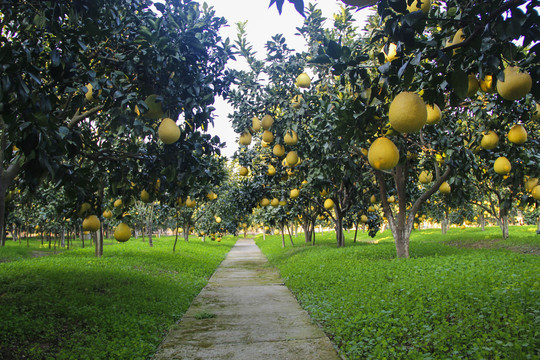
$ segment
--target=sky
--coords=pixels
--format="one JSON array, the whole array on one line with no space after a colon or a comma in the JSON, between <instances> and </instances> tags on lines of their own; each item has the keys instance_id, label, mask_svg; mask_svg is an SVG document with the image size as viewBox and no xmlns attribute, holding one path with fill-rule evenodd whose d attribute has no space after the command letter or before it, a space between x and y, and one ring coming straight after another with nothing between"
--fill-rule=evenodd
<instances>
[{"instance_id":1,"label":"sky","mask_svg":"<svg viewBox=\"0 0 540 360\"><path fill-rule=\"evenodd\" d=\"M303 39L299 36L295 36L296 28L301 26L304 18L296 12L293 5L285 1L282 14L280 15L275 5L269 8L270 0L205 0L207 4L213 7L217 16L226 18L229 25L221 30L223 38L229 37L233 41L237 39L236 23L248 21L246 28L247 38L257 52L258 58L262 59L265 53L264 45L274 35L279 33L284 35L290 48L300 52L304 49ZM214 117L214 128L210 127L208 133L219 136L222 142L226 142L226 148L221 152L231 159L238 146L238 135L233 130L227 115L234 111L223 99L216 99ZM317 6L328 20L326 25L331 27L333 14L338 12L342 2L338 0L316 0ZM357 21L357 26L363 29L363 21L368 15L371 10L365 9L355 13L354 17ZM238 62L230 61L229 68L241 68L242 64Z\"/></svg>"}]
</instances>

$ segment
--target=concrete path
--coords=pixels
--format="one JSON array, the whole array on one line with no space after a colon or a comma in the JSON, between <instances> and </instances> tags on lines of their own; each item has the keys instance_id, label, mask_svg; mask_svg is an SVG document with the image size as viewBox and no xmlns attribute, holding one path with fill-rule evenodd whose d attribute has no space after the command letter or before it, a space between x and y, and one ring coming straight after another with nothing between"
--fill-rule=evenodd
<instances>
[{"instance_id":1,"label":"concrete path","mask_svg":"<svg viewBox=\"0 0 540 360\"><path fill-rule=\"evenodd\" d=\"M180 322L174 326L156 353L154 360L163 359L215 360L226 359L236 360L307 359L335 360L340 359L328 338L311 320L282 281L277 271L268 265L267 259L251 239L239 239L212 277L207 285L194 301Z\"/></svg>"}]
</instances>

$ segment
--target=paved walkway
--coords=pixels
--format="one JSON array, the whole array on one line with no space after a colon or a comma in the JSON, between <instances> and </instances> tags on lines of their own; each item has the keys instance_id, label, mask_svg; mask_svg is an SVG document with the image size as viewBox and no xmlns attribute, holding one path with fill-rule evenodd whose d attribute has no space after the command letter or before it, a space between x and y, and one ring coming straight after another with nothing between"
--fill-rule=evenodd
<instances>
[{"instance_id":1,"label":"paved walkway","mask_svg":"<svg viewBox=\"0 0 540 360\"><path fill-rule=\"evenodd\" d=\"M277 271L268 266L267 260L252 239L239 239L212 277L207 285L194 301L180 322L174 326L156 353L154 360L162 359L217 360L223 359L240 360L257 360L264 359L295 360L306 359L337 360L339 357L328 338L311 320L281 280ZM204 318L203 314L212 314L216 316Z\"/></svg>"}]
</instances>

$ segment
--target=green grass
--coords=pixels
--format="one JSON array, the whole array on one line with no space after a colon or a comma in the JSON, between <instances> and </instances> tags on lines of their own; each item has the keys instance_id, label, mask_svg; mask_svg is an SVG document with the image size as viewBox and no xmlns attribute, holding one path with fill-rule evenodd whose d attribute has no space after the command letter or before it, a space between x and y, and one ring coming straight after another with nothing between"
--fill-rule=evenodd
<instances>
[{"instance_id":1,"label":"green grass","mask_svg":"<svg viewBox=\"0 0 540 360\"><path fill-rule=\"evenodd\" d=\"M0 263L0 359L145 359L152 355L170 327L181 317L235 242L234 237L225 237L221 243L209 241L205 243L195 240L188 243L179 240L176 253L172 253L173 237L154 238L154 247L150 248L147 243L133 239L124 244L108 245L104 247L104 255L101 259L94 258L94 249L90 248L67 251L57 255ZM5 249L0 249L0 253L17 253L11 245Z\"/></svg>"},{"instance_id":2,"label":"green grass","mask_svg":"<svg viewBox=\"0 0 540 360\"><path fill-rule=\"evenodd\" d=\"M299 235L295 247L282 249L280 236L257 237L257 243L272 263L277 266L287 285L314 319L318 321L348 359L535 359L539 357L540 339L540 258L535 255L519 253L515 251L540 249L540 238L533 227L512 227L509 240L501 241L499 228L490 228L483 232L478 229L451 229L445 237L437 230L425 230L413 233L411 240L410 259L396 259L393 241L389 230L377 236L378 244L370 244L371 239L361 232L358 244L352 245L353 232L347 234L346 248L336 249L334 233L317 234L317 246L306 246Z\"/></svg>"}]
</instances>

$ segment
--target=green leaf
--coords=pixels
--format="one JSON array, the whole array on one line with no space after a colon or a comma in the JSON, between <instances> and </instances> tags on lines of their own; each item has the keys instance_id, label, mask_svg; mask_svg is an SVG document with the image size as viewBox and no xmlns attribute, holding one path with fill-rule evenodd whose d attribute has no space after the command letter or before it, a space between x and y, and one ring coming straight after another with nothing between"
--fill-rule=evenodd
<instances>
[{"instance_id":1,"label":"green leaf","mask_svg":"<svg viewBox=\"0 0 540 360\"><path fill-rule=\"evenodd\" d=\"M455 93L462 99L466 97L468 89L468 77L467 73L460 69L453 71L451 75L451 84L454 89Z\"/></svg>"}]
</instances>

